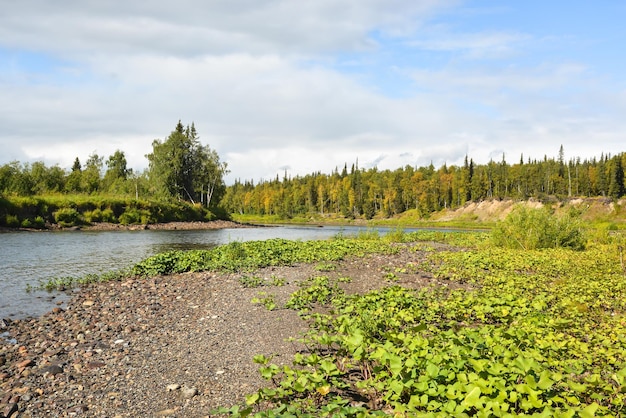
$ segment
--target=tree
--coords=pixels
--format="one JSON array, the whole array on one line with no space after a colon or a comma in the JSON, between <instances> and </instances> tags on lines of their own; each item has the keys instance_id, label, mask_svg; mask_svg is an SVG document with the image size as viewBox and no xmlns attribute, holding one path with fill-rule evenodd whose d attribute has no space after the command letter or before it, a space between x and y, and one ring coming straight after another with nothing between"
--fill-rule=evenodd
<instances>
[{"instance_id":1,"label":"tree","mask_svg":"<svg viewBox=\"0 0 626 418\"><path fill-rule=\"evenodd\" d=\"M132 171L127 168L127 163L124 151L116 150L114 154L110 156L106 162L107 170L104 176L103 182L104 184L104 188L109 191L119 192L123 187Z\"/></svg>"},{"instance_id":2,"label":"tree","mask_svg":"<svg viewBox=\"0 0 626 418\"><path fill-rule=\"evenodd\" d=\"M80 161L77 156L73 164L72 169L70 173L67 177L65 184L66 191L71 192L79 192L81 189L81 185L82 169Z\"/></svg>"},{"instance_id":3,"label":"tree","mask_svg":"<svg viewBox=\"0 0 626 418\"><path fill-rule=\"evenodd\" d=\"M164 197L194 202L203 201L205 195L207 206L220 199L224 191L223 176L228 173L226 164L220 162L218 154L207 145L203 146L200 141L194 124L185 128L179 120L174 130L164 141L153 140L153 152L147 155L149 162L149 177L156 193Z\"/></svg>"},{"instance_id":4,"label":"tree","mask_svg":"<svg viewBox=\"0 0 626 418\"><path fill-rule=\"evenodd\" d=\"M624 172L620 156L615 156L611 161L610 174L608 192L609 196L616 200L621 197L625 194L624 179Z\"/></svg>"},{"instance_id":5,"label":"tree","mask_svg":"<svg viewBox=\"0 0 626 418\"><path fill-rule=\"evenodd\" d=\"M100 186L101 174L103 166L103 157L98 156L98 154L94 152L88 158L86 162L85 167L82 174L82 183L81 181L82 190L88 193L93 193L100 190Z\"/></svg>"}]
</instances>

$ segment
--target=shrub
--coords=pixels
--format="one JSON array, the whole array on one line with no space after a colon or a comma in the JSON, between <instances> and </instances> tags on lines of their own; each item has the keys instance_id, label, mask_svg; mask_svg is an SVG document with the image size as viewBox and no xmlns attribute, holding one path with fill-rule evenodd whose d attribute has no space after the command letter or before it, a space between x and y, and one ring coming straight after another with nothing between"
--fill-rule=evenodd
<instances>
[{"instance_id":1,"label":"shrub","mask_svg":"<svg viewBox=\"0 0 626 418\"><path fill-rule=\"evenodd\" d=\"M140 224L144 225L156 222L155 221L151 214L149 210L143 209L127 208L125 212L120 215L119 219L119 223L124 225L135 224Z\"/></svg>"},{"instance_id":2,"label":"shrub","mask_svg":"<svg viewBox=\"0 0 626 418\"><path fill-rule=\"evenodd\" d=\"M491 235L492 242L498 246L508 248L535 249L544 248L570 248L576 250L584 250L586 243L586 235L578 215L572 212L558 216L552 213L547 209L532 209L519 205L502 221L497 223L493 229Z\"/></svg>"},{"instance_id":3,"label":"shrub","mask_svg":"<svg viewBox=\"0 0 626 418\"><path fill-rule=\"evenodd\" d=\"M76 209L72 208L62 208L57 211L53 213L54 218L55 222L64 227L73 226L80 222L80 215Z\"/></svg>"},{"instance_id":4,"label":"shrub","mask_svg":"<svg viewBox=\"0 0 626 418\"><path fill-rule=\"evenodd\" d=\"M5 222L7 227L16 228L20 226L20 222L18 217L15 215L6 215Z\"/></svg>"},{"instance_id":5,"label":"shrub","mask_svg":"<svg viewBox=\"0 0 626 418\"><path fill-rule=\"evenodd\" d=\"M93 222L101 222L102 218L102 213L100 209L95 209L92 211L87 211L83 213L84 219L85 217L86 222L92 223Z\"/></svg>"},{"instance_id":6,"label":"shrub","mask_svg":"<svg viewBox=\"0 0 626 418\"><path fill-rule=\"evenodd\" d=\"M24 228L28 228L41 229L45 228L45 222L41 216L38 216L34 219L26 218L21 222L21 226Z\"/></svg>"}]
</instances>

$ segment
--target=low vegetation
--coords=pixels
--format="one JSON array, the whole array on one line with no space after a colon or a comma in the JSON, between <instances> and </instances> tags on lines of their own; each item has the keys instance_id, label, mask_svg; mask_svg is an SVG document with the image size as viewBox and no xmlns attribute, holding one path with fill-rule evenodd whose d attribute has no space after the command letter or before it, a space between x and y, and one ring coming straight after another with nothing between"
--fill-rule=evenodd
<instances>
[{"instance_id":1,"label":"low vegetation","mask_svg":"<svg viewBox=\"0 0 626 418\"><path fill-rule=\"evenodd\" d=\"M525 249L530 250L544 248L570 248L576 250L583 250L586 244L585 231L577 213L572 209L567 213L555 216L546 208L532 209L519 204L502 222L498 222L492 230L492 241L497 246L515 249Z\"/></svg>"},{"instance_id":2,"label":"low vegetation","mask_svg":"<svg viewBox=\"0 0 626 418\"><path fill-rule=\"evenodd\" d=\"M618 234L598 233L584 245L565 245L550 234L546 240L559 245L498 245L498 228L524 231L523 226L539 222L576 224L576 218L556 219L548 213L515 211L492 233L394 232L387 237L368 232L354 238L339 237L330 240L302 242L277 239L259 242L235 242L205 251L170 252L151 257L136 265L129 274L145 276L205 270L250 272L240 280L243 287L263 287L252 301L270 310L296 309L309 324L309 331L299 338L309 350L295 355L290 365L275 365L271 353L259 353L254 359L267 386L249 395L245 404L223 407L214 412L234 417L281 417L460 416L506 417L515 416L586 417L624 415L626 402L626 271L623 259L623 238ZM388 283L386 288L357 295L346 295L338 284L351 278L330 279L336 263L346 257L400 251L422 251L427 258L412 268L431 273L437 280L450 286L433 286L416 290L399 287L390 276L407 269L407 265L386 266L390 277L380 277ZM313 262L317 273L296 290L284 305L277 303L270 287L284 284L284 279L264 280L254 276L255 268L292 264ZM435 249L432 241L446 242L449 246ZM577 241L586 235L575 233Z\"/></svg>"},{"instance_id":3,"label":"low vegetation","mask_svg":"<svg viewBox=\"0 0 626 418\"><path fill-rule=\"evenodd\" d=\"M27 228L42 229L52 224L56 224L62 227L88 225L93 223L106 222L123 225L144 224L179 221L208 221L216 219L228 219L227 215L217 208L208 209L198 204L194 205L186 202L169 200L138 200L131 198L121 198L112 196L68 195L51 195L36 197L13 197L9 199L0 197L0 226L15 228Z\"/></svg>"},{"instance_id":4,"label":"low vegetation","mask_svg":"<svg viewBox=\"0 0 626 418\"><path fill-rule=\"evenodd\" d=\"M432 273L436 278L466 285L461 291L440 287L412 290L393 285L364 295L346 295L326 276L311 277L281 308L272 300L271 309L297 309L310 324L309 330L301 339L309 351L295 355L291 365L272 364L272 353L261 353L255 358L262 376L268 380L268 386L248 395L247 403L216 411L233 417L252 416L260 417L479 416L491 417L520 416L581 417L623 415L626 398L626 274L620 252L622 241L619 236L605 236L602 242L591 242L585 250L560 247L535 250L496 247L482 235L459 234L453 239L464 247L431 252L428 260L418 267ZM406 234L405 240L430 240L434 234ZM314 306L325 306L329 314L310 313Z\"/></svg>"}]
</instances>

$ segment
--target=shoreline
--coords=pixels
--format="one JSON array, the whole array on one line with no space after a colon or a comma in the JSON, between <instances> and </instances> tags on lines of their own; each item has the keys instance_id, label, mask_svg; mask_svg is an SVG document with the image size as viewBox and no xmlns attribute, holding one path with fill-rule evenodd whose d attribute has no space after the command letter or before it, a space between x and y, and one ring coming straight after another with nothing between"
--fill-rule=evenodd
<instances>
[{"instance_id":1,"label":"shoreline","mask_svg":"<svg viewBox=\"0 0 626 418\"><path fill-rule=\"evenodd\" d=\"M126 417L145 416L209 417L218 406L229 406L245 402L245 396L268 384L260 375L252 357L258 354L273 356L276 363L291 364L294 354L306 348L289 337L298 338L308 327L296 310L282 308L270 310L251 301L262 291L272 292L279 307L284 305L292 293L300 289L303 282L319 274L315 263L263 268L253 273L267 280L278 277L284 279L284 285L260 288L242 286L241 278L252 273L229 273L202 272L98 283L80 287L64 308L58 307L41 317L0 323L0 332L6 338L0 340L0 414L10 418L61 416ZM396 254L374 254L337 261L337 270L326 273L330 278L351 277L351 282L337 282L348 293L363 293L386 286L399 285L414 288L450 285L424 272L398 273L397 281L389 282L381 278L390 264L405 265L425 258L426 253L403 246L404 250Z\"/></svg>"},{"instance_id":2,"label":"shoreline","mask_svg":"<svg viewBox=\"0 0 626 418\"><path fill-rule=\"evenodd\" d=\"M215 220L211 221L179 221L163 223L147 224L137 224L125 225L113 223L102 222L89 225L80 225L69 227L62 227L57 224L49 224L44 229L26 228L18 228L0 227L0 232L39 232L62 231L120 231L127 230L131 231L146 230L201 230L245 228L265 227L268 225L261 225L244 223L228 220Z\"/></svg>"}]
</instances>

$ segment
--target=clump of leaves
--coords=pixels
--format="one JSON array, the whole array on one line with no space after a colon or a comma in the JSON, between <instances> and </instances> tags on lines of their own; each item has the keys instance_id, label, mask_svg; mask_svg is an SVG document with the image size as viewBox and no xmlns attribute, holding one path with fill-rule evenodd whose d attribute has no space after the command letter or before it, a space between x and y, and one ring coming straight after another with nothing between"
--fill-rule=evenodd
<instances>
[{"instance_id":1,"label":"clump of leaves","mask_svg":"<svg viewBox=\"0 0 626 418\"><path fill-rule=\"evenodd\" d=\"M322 263L318 263L315 267L316 270L320 272L328 272L333 271L337 269L337 267L334 263L326 262L320 262Z\"/></svg>"},{"instance_id":2,"label":"clump of leaves","mask_svg":"<svg viewBox=\"0 0 626 418\"><path fill-rule=\"evenodd\" d=\"M260 287L265 285L264 279L258 276L249 276L245 275L247 276L242 276L239 280L240 284L245 288L255 288Z\"/></svg>"},{"instance_id":3,"label":"clump of leaves","mask_svg":"<svg viewBox=\"0 0 626 418\"><path fill-rule=\"evenodd\" d=\"M266 292L259 292L256 297L253 298L251 302L255 304L259 304L263 306L267 309L271 311L277 309L278 307L275 300L275 296Z\"/></svg>"},{"instance_id":4,"label":"clump of leaves","mask_svg":"<svg viewBox=\"0 0 626 418\"><path fill-rule=\"evenodd\" d=\"M336 283L332 283L328 277L324 276L310 278L303 283L300 289L293 293L285 306L287 308L303 311L307 311L314 307L315 304L325 305L338 295L343 294L343 291L338 287Z\"/></svg>"},{"instance_id":5,"label":"clump of leaves","mask_svg":"<svg viewBox=\"0 0 626 418\"><path fill-rule=\"evenodd\" d=\"M573 210L563 215L555 215L545 208L533 209L519 204L503 221L497 223L491 234L492 243L499 247L530 250L545 248L570 248L576 250L583 250L586 245L586 235L579 217Z\"/></svg>"}]
</instances>

